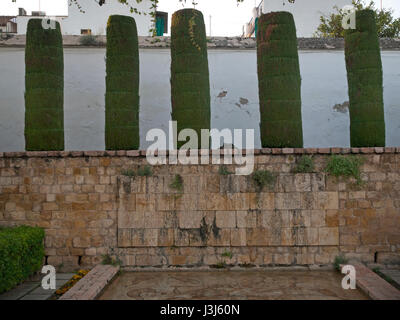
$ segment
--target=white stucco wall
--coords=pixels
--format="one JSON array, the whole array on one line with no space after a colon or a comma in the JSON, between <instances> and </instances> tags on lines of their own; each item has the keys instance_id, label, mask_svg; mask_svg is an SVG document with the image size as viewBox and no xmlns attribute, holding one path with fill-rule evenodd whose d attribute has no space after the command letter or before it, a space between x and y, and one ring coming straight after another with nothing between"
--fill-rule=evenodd
<instances>
[{"instance_id":1,"label":"white stucco wall","mask_svg":"<svg viewBox=\"0 0 400 320\"><path fill-rule=\"evenodd\" d=\"M312 37L320 23L320 15L328 15L334 11L333 7L337 5L340 9L346 5L351 5L352 0L296 0L294 4L290 3L286 0L264 0L263 13L266 13L276 11L287 11L292 13L294 17L296 25L298 37Z\"/></svg>"},{"instance_id":2,"label":"white stucco wall","mask_svg":"<svg viewBox=\"0 0 400 320\"><path fill-rule=\"evenodd\" d=\"M76 5L73 4L69 6L69 10L68 17L57 17L56 20L60 22L63 35L81 35L81 29L91 29L93 35L106 35L106 30L107 22L110 15L116 14L132 16L135 18L139 36L145 36L150 35L149 31L152 24L150 15L131 14L128 6L118 3L117 0L107 0L103 6L99 6L95 1L86 1L88 0L80 2L82 9L85 13L80 12ZM17 16L18 34L26 34L27 24L31 16ZM151 4L150 0L144 0L140 3L132 2L139 11L149 13Z\"/></svg>"},{"instance_id":3,"label":"white stucco wall","mask_svg":"<svg viewBox=\"0 0 400 320\"><path fill-rule=\"evenodd\" d=\"M302 81L302 106L304 141L306 147L348 147L350 143L350 123L348 109L335 106L348 100L345 60L343 51L299 51ZM64 113L66 150L104 150L105 102L105 79L106 73L105 58L106 50L102 48L75 48L64 50L65 66ZM256 50L208 50L210 77L211 109L211 127L219 129L255 129L255 147L261 147L259 128L260 119L259 106ZM168 132L168 122L171 118L170 69L171 58L169 49L140 49L140 120L141 148L145 149L150 143L145 140L147 132L154 128L161 128ZM24 151L25 77L24 48L9 49L0 47L0 128L0 151ZM399 94L400 72L400 51L383 51L382 56L384 75L384 91L387 146L400 146L400 121Z\"/></svg>"}]
</instances>

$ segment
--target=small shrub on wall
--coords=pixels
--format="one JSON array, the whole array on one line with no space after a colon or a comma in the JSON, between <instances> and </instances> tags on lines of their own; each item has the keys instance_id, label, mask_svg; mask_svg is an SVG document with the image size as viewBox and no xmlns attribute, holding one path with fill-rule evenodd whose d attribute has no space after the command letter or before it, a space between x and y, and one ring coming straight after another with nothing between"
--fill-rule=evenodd
<instances>
[{"instance_id":1,"label":"small shrub on wall","mask_svg":"<svg viewBox=\"0 0 400 320\"><path fill-rule=\"evenodd\" d=\"M385 147L385 128L383 94L383 79L379 40L377 34L374 11L370 10L362 10L356 12L356 29L351 29L345 32L345 50L350 106L350 125L351 147Z\"/></svg>"},{"instance_id":2,"label":"small shrub on wall","mask_svg":"<svg viewBox=\"0 0 400 320\"><path fill-rule=\"evenodd\" d=\"M44 256L44 242L45 232L40 228L24 226L8 228L0 228L0 293L7 291L11 289L34 273L38 271L42 265Z\"/></svg>"},{"instance_id":3,"label":"small shrub on wall","mask_svg":"<svg viewBox=\"0 0 400 320\"><path fill-rule=\"evenodd\" d=\"M198 137L201 137L201 129L210 129L211 114L210 107L210 90L206 34L203 16L201 12L193 9L184 9L175 12L172 18L171 41L171 87L172 109L172 119L177 121L177 126L178 134L182 129L191 128L197 132ZM198 141L198 147L200 148L200 141ZM184 142L178 144L180 147Z\"/></svg>"},{"instance_id":4,"label":"small shrub on wall","mask_svg":"<svg viewBox=\"0 0 400 320\"><path fill-rule=\"evenodd\" d=\"M106 112L105 135L106 150L138 150L140 145L139 128L139 52L137 28L134 18L126 16L113 15L108 19L107 32L106 85Z\"/></svg>"},{"instance_id":5,"label":"small shrub on wall","mask_svg":"<svg viewBox=\"0 0 400 320\"><path fill-rule=\"evenodd\" d=\"M272 12L261 16L258 21L257 44L258 68L259 94L260 101L261 131L262 147L274 147L278 148L283 147L303 147L302 117L301 110L301 82L298 53L295 23L292 15L288 12Z\"/></svg>"},{"instance_id":6,"label":"small shrub on wall","mask_svg":"<svg viewBox=\"0 0 400 320\"><path fill-rule=\"evenodd\" d=\"M64 150L64 113L63 109L64 97L64 71L63 48L61 31L59 23L56 21L56 29L44 29L42 25L42 19L31 19L28 23L26 39L25 58L26 69L25 82L25 138L27 151L43 151Z\"/></svg>"}]
</instances>

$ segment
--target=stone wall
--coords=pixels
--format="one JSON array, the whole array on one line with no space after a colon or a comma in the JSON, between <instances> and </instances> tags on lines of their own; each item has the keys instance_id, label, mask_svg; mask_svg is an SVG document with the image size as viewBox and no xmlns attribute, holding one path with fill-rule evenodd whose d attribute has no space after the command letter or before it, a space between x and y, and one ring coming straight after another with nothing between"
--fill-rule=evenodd
<instances>
[{"instance_id":1,"label":"stone wall","mask_svg":"<svg viewBox=\"0 0 400 320\"><path fill-rule=\"evenodd\" d=\"M209 37L207 40L208 49L256 49L256 38L227 37ZM344 38L298 38L298 48L301 50L331 50L335 49L342 50L344 49ZM169 48L171 43L171 37L143 37L139 37L139 48ZM11 38L0 38L0 47L25 47L26 35L11 35ZM381 50L400 50L400 39L381 38L380 41ZM63 35L63 41L64 47L73 47L82 46L82 38L86 36L67 36ZM98 47L106 47L106 36L94 36Z\"/></svg>"},{"instance_id":2,"label":"stone wall","mask_svg":"<svg viewBox=\"0 0 400 320\"><path fill-rule=\"evenodd\" d=\"M46 231L45 243L47 263L68 269L98 264L105 253L122 260L124 266L167 266L238 265L329 265L339 253L368 262L399 262L400 247L400 148L359 149L269 149L255 150L255 167L273 172L277 176L273 186L257 190L251 177L219 174L219 165L168 165L152 167L152 177L130 177L123 174L127 170L136 170L147 163L144 152L134 151L0 153L0 225L28 224L43 227ZM352 180L336 179L325 172L326 163L332 153L357 153L364 161L362 168L362 186L357 187ZM314 173L304 174L290 173L296 162L303 153L312 154L316 167ZM183 192L170 187L176 173L183 177Z\"/></svg>"}]
</instances>

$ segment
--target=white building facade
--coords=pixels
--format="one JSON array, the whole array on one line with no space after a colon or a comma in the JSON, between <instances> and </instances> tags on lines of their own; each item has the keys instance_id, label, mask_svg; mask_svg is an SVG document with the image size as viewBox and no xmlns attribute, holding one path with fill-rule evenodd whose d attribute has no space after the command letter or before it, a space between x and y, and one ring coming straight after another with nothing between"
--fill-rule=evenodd
<instances>
[{"instance_id":1,"label":"white building facade","mask_svg":"<svg viewBox=\"0 0 400 320\"><path fill-rule=\"evenodd\" d=\"M79 1L81 8L79 9L75 4L68 0L65 0L70 2L68 16L64 17L60 16L51 18L60 22L63 35L79 35L83 34L102 35L106 35L107 22L110 15L123 15L135 17L139 36L148 36L153 23L152 18L149 14L151 10L150 8L152 4L150 0L144 0L138 4L136 1L130 1L133 7L135 7L142 13L141 15L130 12L130 7L120 3L116 0L106 0L104 4L100 6L97 1L91 0L83 0ZM26 34L28 21L33 18L40 18L36 16L17 16L17 33L21 35Z\"/></svg>"},{"instance_id":2,"label":"white building facade","mask_svg":"<svg viewBox=\"0 0 400 320\"><path fill-rule=\"evenodd\" d=\"M337 5L340 9L347 5L351 5L352 1L350 0L296 0L295 3L289 3L288 0L264 0L262 6L263 13L266 13L276 11L287 11L293 14L296 25L297 33L297 37L312 37L316 31L320 23L320 17L324 15L328 15L334 11L333 7Z\"/></svg>"}]
</instances>

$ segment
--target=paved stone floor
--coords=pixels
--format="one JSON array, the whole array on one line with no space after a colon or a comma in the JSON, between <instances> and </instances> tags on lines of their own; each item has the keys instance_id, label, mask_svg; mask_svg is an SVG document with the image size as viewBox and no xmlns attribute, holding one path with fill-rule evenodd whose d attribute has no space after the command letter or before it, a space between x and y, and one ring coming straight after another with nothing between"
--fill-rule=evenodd
<instances>
[{"instance_id":1,"label":"paved stone floor","mask_svg":"<svg viewBox=\"0 0 400 320\"><path fill-rule=\"evenodd\" d=\"M156 300L160 299L171 300L199 299L210 300L233 300L240 299L263 300L320 300L325 299L364 300L369 298L358 290L343 290L341 286L342 275L334 271L260 271L240 271L160 272L125 272L114 281L105 291L99 299L104 300Z\"/></svg>"},{"instance_id":2,"label":"paved stone floor","mask_svg":"<svg viewBox=\"0 0 400 320\"><path fill-rule=\"evenodd\" d=\"M56 290L44 290L41 286L41 279L42 279L40 275L35 276L30 279L19 285L15 288L7 292L0 295L0 300L46 300L53 296L54 292L65 284L75 274L71 273L58 273L56 276Z\"/></svg>"}]
</instances>

